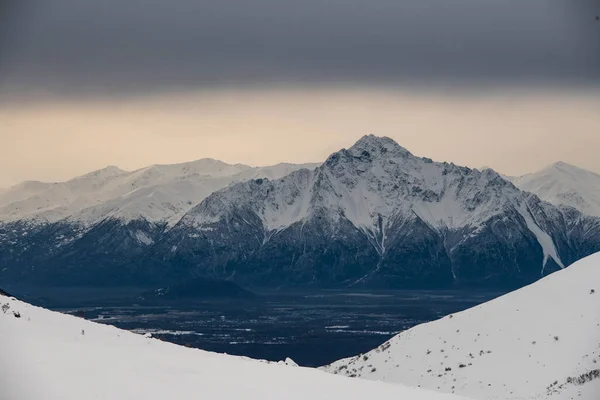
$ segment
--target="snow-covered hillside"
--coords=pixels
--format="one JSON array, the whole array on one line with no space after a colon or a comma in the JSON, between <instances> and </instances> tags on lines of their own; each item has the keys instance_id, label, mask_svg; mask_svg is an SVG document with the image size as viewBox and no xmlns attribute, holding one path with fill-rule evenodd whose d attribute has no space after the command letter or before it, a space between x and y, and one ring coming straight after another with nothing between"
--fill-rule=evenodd
<instances>
[{"instance_id":1,"label":"snow-covered hillside","mask_svg":"<svg viewBox=\"0 0 600 400\"><path fill-rule=\"evenodd\" d=\"M573 207L585 214L600 217L600 175L563 162L558 162L540 171L519 177L509 178L513 183L521 189L535 194L542 199L556 205L564 205Z\"/></svg>"},{"instance_id":2,"label":"snow-covered hillside","mask_svg":"<svg viewBox=\"0 0 600 400\"><path fill-rule=\"evenodd\" d=\"M130 172L123 171L116 167L112 166L61 183L25 182L0 193L0 221L7 222L26 220L53 222L68 218L72 221L92 224L107 218L116 218L126 221L143 218L150 222L171 221L201 201L214 191L225 187L232 183L263 177L273 179L279 178L301 168L313 168L318 164L279 164L267 167L252 167L240 164L231 165L214 159L202 159L193 162L169 165L155 165Z\"/></svg>"},{"instance_id":3,"label":"snow-covered hillside","mask_svg":"<svg viewBox=\"0 0 600 400\"><path fill-rule=\"evenodd\" d=\"M338 361L323 369L334 374L398 383L462 395L475 399L546 399L557 400L568 399L597 400L600 396L600 253L596 253L531 285L479 306L403 332L369 353Z\"/></svg>"},{"instance_id":4,"label":"snow-covered hillside","mask_svg":"<svg viewBox=\"0 0 600 400\"><path fill-rule=\"evenodd\" d=\"M460 398L415 388L336 377L318 370L263 362L245 358L207 352L175 345L108 326L49 311L0 295L0 400L62 400L101 399L112 400L193 399L254 399L258 400L277 399L328 399L363 400L367 398L402 400L460 400Z\"/></svg>"}]
</instances>

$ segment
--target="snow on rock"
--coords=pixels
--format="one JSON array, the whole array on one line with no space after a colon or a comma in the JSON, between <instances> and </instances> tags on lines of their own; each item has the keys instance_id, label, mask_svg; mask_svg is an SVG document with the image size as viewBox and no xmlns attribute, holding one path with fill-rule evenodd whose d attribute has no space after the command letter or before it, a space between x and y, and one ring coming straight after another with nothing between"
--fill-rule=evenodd
<instances>
[{"instance_id":1,"label":"snow on rock","mask_svg":"<svg viewBox=\"0 0 600 400\"><path fill-rule=\"evenodd\" d=\"M54 183L49 183L33 181L26 181L9 188L2 189L0 193L0 207L3 207L11 203L23 200L30 197L40 194L55 185Z\"/></svg>"},{"instance_id":2,"label":"snow on rock","mask_svg":"<svg viewBox=\"0 0 600 400\"><path fill-rule=\"evenodd\" d=\"M297 363L292 360L292 359L288 357L289 358L286 358L284 362L285 364L285 365L297 367L298 365Z\"/></svg>"},{"instance_id":3,"label":"snow on rock","mask_svg":"<svg viewBox=\"0 0 600 400\"><path fill-rule=\"evenodd\" d=\"M338 361L323 368L329 373L422 387L442 392L455 393L474 399L520 400L539 399L561 400L566 399L597 400L600 390L600 253L596 253L531 285L481 305L436 321L420 325L401 333L379 347L365 354Z\"/></svg>"},{"instance_id":4,"label":"snow on rock","mask_svg":"<svg viewBox=\"0 0 600 400\"><path fill-rule=\"evenodd\" d=\"M600 217L600 175L563 162L558 162L540 171L519 177L509 178L515 185L521 189L535 194L542 199L556 205L564 205L573 207L585 214Z\"/></svg>"},{"instance_id":5,"label":"snow on rock","mask_svg":"<svg viewBox=\"0 0 600 400\"><path fill-rule=\"evenodd\" d=\"M232 186L223 191L214 193L211 198L197 206L182 218L181 223L203 230L203 225L213 223L219 220L223 214L232 210L248 202L248 198L253 200L250 205L255 213L259 215L266 230L270 232L285 228L296 222L308 216L311 194L310 186L314 184L315 171L306 169L300 169L278 180L256 179Z\"/></svg>"},{"instance_id":6,"label":"snow on rock","mask_svg":"<svg viewBox=\"0 0 600 400\"><path fill-rule=\"evenodd\" d=\"M371 398L401 400L460 400L456 397L416 388L336 377L315 369L303 368L289 368L293 361L287 360L281 365L187 348L119 329L36 307L8 297L0 296L0 399L39 400L101 399L112 400L135 400L204 398L209 399L254 399L258 400L279 399L301 400L310 399L360 399Z\"/></svg>"},{"instance_id":7,"label":"snow on rock","mask_svg":"<svg viewBox=\"0 0 600 400\"><path fill-rule=\"evenodd\" d=\"M155 241L151 238L144 232L140 230L137 230L135 233L135 238L141 243L148 246L153 244L154 242Z\"/></svg>"},{"instance_id":8,"label":"snow on rock","mask_svg":"<svg viewBox=\"0 0 600 400\"><path fill-rule=\"evenodd\" d=\"M533 233L541 247L544 254L543 264L541 274L543 277L545 267L547 262L550 257L562 268L565 267L558 255L558 253L551 236L540 228L529 209L528 209L525 204L518 208L526 223L527 228Z\"/></svg>"},{"instance_id":9,"label":"snow on rock","mask_svg":"<svg viewBox=\"0 0 600 400\"><path fill-rule=\"evenodd\" d=\"M413 155L390 138L367 135L350 148L333 154L321 168L331 186L334 195L328 198L356 227L377 235L400 216L408 217L415 214L435 230L477 225L499 211L505 203L521 193L513 187L500 184L493 190L487 190L494 182L499 175L489 169L481 173L473 173L470 169L452 164L434 162L430 159L417 157ZM487 192L490 198L481 201L482 192Z\"/></svg>"}]
</instances>

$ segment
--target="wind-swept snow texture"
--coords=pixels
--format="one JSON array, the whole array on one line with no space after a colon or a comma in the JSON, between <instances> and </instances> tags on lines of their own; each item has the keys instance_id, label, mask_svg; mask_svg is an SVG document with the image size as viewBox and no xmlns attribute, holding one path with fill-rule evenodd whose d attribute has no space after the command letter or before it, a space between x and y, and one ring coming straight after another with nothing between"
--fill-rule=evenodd
<instances>
[{"instance_id":1,"label":"wind-swept snow texture","mask_svg":"<svg viewBox=\"0 0 600 400\"><path fill-rule=\"evenodd\" d=\"M475 399L547 399L556 400L569 399L600 400L600 253L596 253L529 286L473 308L430 323L423 324L401 333L371 352L336 362L323 368L334 374L405 384L445 392L451 392Z\"/></svg>"},{"instance_id":2,"label":"wind-swept snow texture","mask_svg":"<svg viewBox=\"0 0 600 400\"><path fill-rule=\"evenodd\" d=\"M175 345L123 330L46 310L0 295L0 400L61 400L104 399L108 400L199 399L254 399L259 400L278 399L294 399L301 400L332 399L457 400L461 398L424 390L377 382L362 381L333 376L314 369L294 367L291 360L274 364L245 358L207 352Z\"/></svg>"}]
</instances>

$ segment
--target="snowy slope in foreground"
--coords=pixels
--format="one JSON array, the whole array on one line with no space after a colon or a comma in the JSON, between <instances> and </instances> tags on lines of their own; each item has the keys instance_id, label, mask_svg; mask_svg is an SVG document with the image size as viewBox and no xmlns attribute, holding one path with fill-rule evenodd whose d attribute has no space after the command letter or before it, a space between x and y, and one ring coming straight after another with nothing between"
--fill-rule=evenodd
<instances>
[{"instance_id":1,"label":"snowy slope in foreground","mask_svg":"<svg viewBox=\"0 0 600 400\"><path fill-rule=\"evenodd\" d=\"M338 361L324 368L329 372L375 380L398 383L446 392L452 392L475 399L565 399L598 400L600 396L600 253L596 253L529 286L479 306L403 332L376 349L364 355Z\"/></svg>"},{"instance_id":2,"label":"snowy slope in foreground","mask_svg":"<svg viewBox=\"0 0 600 400\"><path fill-rule=\"evenodd\" d=\"M522 190L534 193L543 200L547 201L555 205L565 205L573 207L585 214L600 217L600 175L563 162L558 162L540 171L515 178L509 178L513 183Z\"/></svg>"},{"instance_id":3,"label":"snowy slope in foreground","mask_svg":"<svg viewBox=\"0 0 600 400\"><path fill-rule=\"evenodd\" d=\"M244 358L224 355L186 348L146 337L112 327L45 310L0 295L0 305L7 304L10 308L0 312L0 399L22 400L115 399L178 399L191 398L214 399L363 399L370 398L402 400L459 400L458 397L417 389L382 383L347 379L330 375L319 370L266 363ZM20 319L13 316L15 311L20 313Z\"/></svg>"}]
</instances>

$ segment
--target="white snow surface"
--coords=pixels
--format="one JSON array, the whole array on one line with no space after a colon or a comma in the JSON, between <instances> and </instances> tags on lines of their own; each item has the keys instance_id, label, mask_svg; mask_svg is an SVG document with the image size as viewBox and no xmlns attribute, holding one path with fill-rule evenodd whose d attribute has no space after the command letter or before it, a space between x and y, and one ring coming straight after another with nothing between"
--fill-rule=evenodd
<instances>
[{"instance_id":1,"label":"white snow surface","mask_svg":"<svg viewBox=\"0 0 600 400\"><path fill-rule=\"evenodd\" d=\"M562 162L557 162L540 171L519 177L509 178L515 185L521 189L535 194L543 200L547 201L555 205L564 205L573 207L585 214L600 217L600 175L590 171Z\"/></svg>"},{"instance_id":2,"label":"white snow surface","mask_svg":"<svg viewBox=\"0 0 600 400\"><path fill-rule=\"evenodd\" d=\"M544 256L543 264L541 274L543 276L544 269L549 258L552 257L561 268L566 268L558 256L558 252L550 235L542 230L535 220L532 214L527 207L526 202L524 202L520 208L520 214L524 217L527 227L535 236L543 250Z\"/></svg>"},{"instance_id":3,"label":"white snow surface","mask_svg":"<svg viewBox=\"0 0 600 400\"><path fill-rule=\"evenodd\" d=\"M368 398L402 400L459 400L464 398L421 389L383 383L357 380L331 375L316 369L297 367L290 358L276 364L188 348L119 329L36 307L20 301L0 295L0 306L6 304L10 308L0 313L0 400L66 400L97 399L116 400L191 399L195 398L219 400L320 399L364 400ZM18 312L21 318L16 318L12 312Z\"/></svg>"},{"instance_id":4,"label":"white snow surface","mask_svg":"<svg viewBox=\"0 0 600 400\"><path fill-rule=\"evenodd\" d=\"M203 159L192 162L170 165L155 165L130 172L123 171L116 167L108 167L61 183L24 182L0 194L0 221L9 222L24 220L47 222L54 222L65 219L90 225L108 218L116 218L126 221L143 218L151 222L175 222L187 211L213 192L234 183L261 177L272 179L280 178L299 168L314 168L319 164L305 164L299 165L283 163L267 167L252 167L240 164L233 165L212 159Z\"/></svg>"},{"instance_id":5,"label":"white snow surface","mask_svg":"<svg viewBox=\"0 0 600 400\"><path fill-rule=\"evenodd\" d=\"M600 398L600 253L596 253L531 285L481 305L436 321L420 325L399 334L378 348L363 355L338 361L324 368L328 372L344 375L354 375L364 379L397 383L445 392L453 392L473 399L522 400L536 399L565 400L569 399L596 400Z\"/></svg>"}]
</instances>

